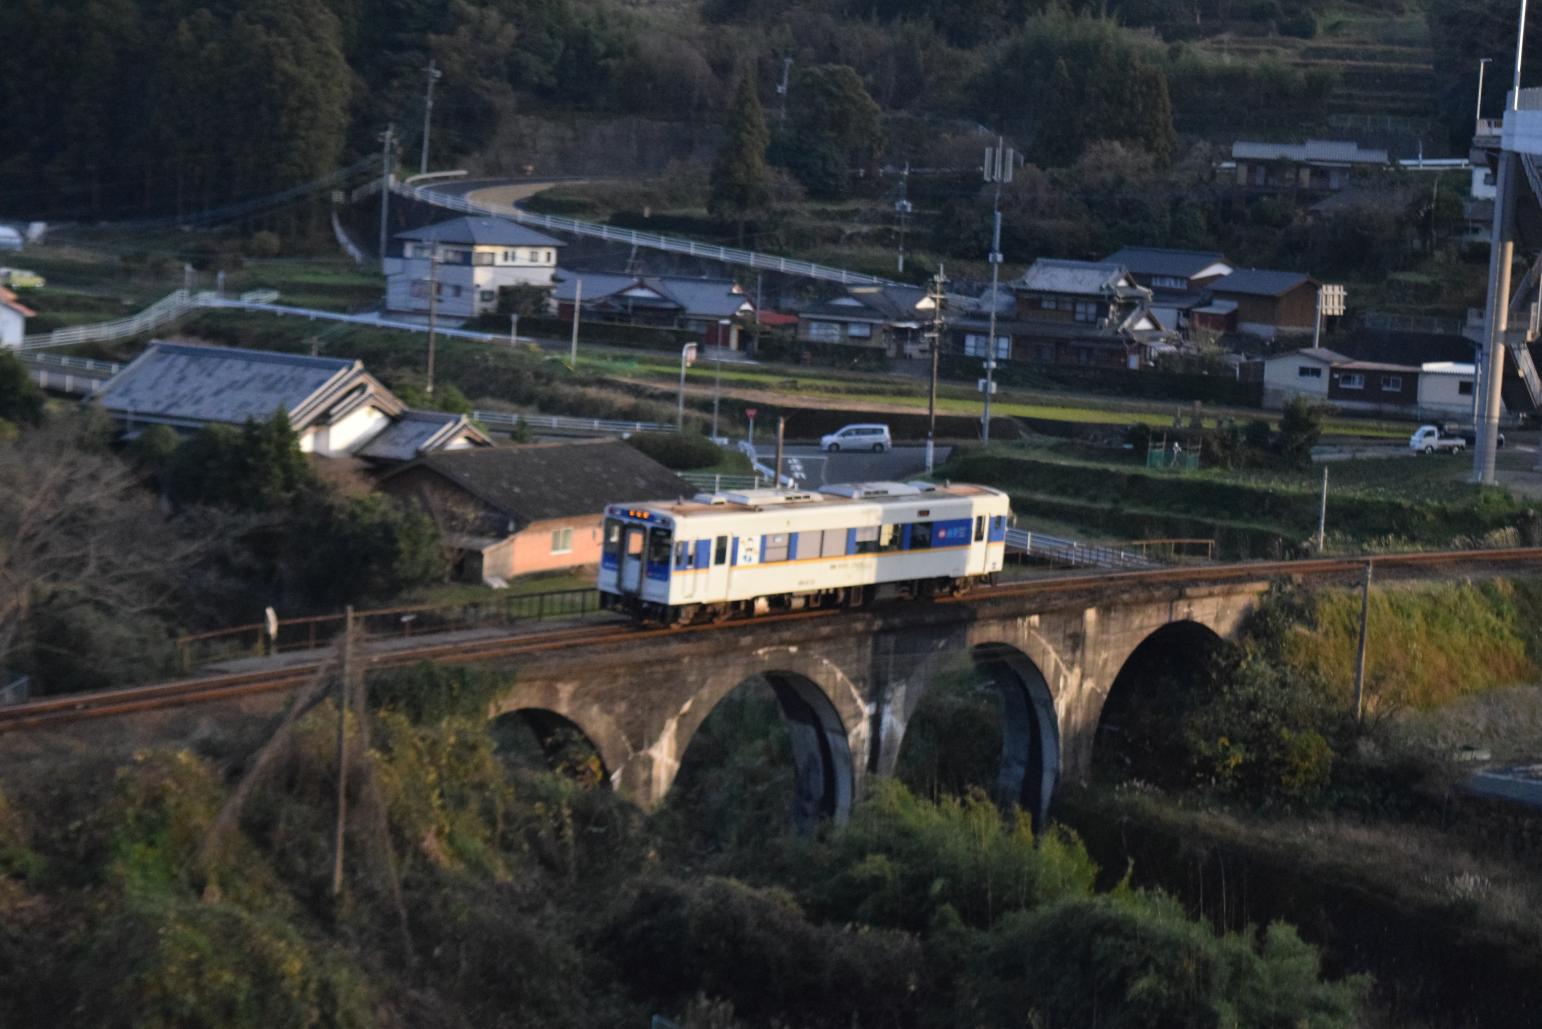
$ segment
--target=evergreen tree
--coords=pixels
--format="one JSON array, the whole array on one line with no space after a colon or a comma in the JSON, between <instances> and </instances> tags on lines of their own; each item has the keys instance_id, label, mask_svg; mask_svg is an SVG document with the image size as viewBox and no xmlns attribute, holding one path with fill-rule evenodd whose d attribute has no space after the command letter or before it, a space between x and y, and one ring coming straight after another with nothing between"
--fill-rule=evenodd
<instances>
[{"instance_id":1,"label":"evergreen tree","mask_svg":"<svg viewBox=\"0 0 1542 1029\"><path fill-rule=\"evenodd\" d=\"M712 168L708 209L712 216L737 220L742 241L744 222L753 215L766 209L770 202L770 176L766 161L766 152L770 139L752 72L747 68L741 77L728 118L725 135Z\"/></svg>"}]
</instances>

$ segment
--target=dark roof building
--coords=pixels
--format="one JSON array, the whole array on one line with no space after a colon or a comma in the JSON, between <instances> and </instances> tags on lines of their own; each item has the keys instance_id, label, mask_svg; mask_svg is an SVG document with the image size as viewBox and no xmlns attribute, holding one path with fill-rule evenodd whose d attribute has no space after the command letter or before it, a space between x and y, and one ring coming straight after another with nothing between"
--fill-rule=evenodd
<instances>
[{"instance_id":1,"label":"dark roof building","mask_svg":"<svg viewBox=\"0 0 1542 1029\"><path fill-rule=\"evenodd\" d=\"M597 565L599 559L603 513L608 503L693 497L695 489L672 472L622 440L606 439L430 454L383 477L381 486L388 492L416 503L435 520L445 538L457 550L457 577L499 585L513 576Z\"/></svg>"},{"instance_id":2,"label":"dark roof building","mask_svg":"<svg viewBox=\"0 0 1542 1029\"><path fill-rule=\"evenodd\" d=\"M382 482L387 489L431 475L448 483L505 518L518 529L536 522L602 513L607 503L691 496L698 492L680 477L623 440L601 439L571 442L542 443L430 454L389 474Z\"/></svg>"},{"instance_id":3,"label":"dark roof building","mask_svg":"<svg viewBox=\"0 0 1542 1029\"><path fill-rule=\"evenodd\" d=\"M1154 289L1191 290L1231 273L1235 269L1220 252L1146 247L1124 247L1105 258L1105 263L1122 265L1138 283Z\"/></svg>"},{"instance_id":4,"label":"dark roof building","mask_svg":"<svg viewBox=\"0 0 1542 1029\"><path fill-rule=\"evenodd\" d=\"M520 246L561 247L563 242L510 220L501 218L466 216L396 233L394 238L407 241L491 247Z\"/></svg>"},{"instance_id":5,"label":"dark roof building","mask_svg":"<svg viewBox=\"0 0 1542 1029\"><path fill-rule=\"evenodd\" d=\"M1304 284L1312 281L1309 275L1301 273L1260 269L1238 269L1213 284L1212 291L1217 294L1280 297Z\"/></svg>"}]
</instances>

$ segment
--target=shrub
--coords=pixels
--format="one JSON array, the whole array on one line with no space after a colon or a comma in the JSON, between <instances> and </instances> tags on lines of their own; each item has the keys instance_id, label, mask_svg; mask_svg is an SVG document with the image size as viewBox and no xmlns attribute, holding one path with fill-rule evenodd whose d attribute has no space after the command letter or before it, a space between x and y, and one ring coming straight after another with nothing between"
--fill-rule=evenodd
<instances>
[{"instance_id":1,"label":"shrub","mask_svg":"<svg viewBox=\"0 0 1542 1029\"><path fill-rule=\"evenodd\" d=\"M273 258L279 255L282 248L281 239L277 234L270 231L258 231L247 240L244 249L247 256L260 259Z\"/></svg>"},{"instance_id":2,"label":"shrub","mask_svg":"<svg viewBox=\"0 0 1542 1029\"><path fill-rule=\"evenodd\" d=\"M669 468L678 471L711 467L722 459L722 450L707 437L694 433L645 432L632 435L628 440L631 445L643 453Z\"/></svg>"},{"instance_id":3,"label":"shrub","mask_svg":"<svg viewBox=\"0 0 1542 1029\"><path fill-rule=\"evenodd\" d=\"M1281 419L1278 445L1281 458L1287 466L1297 468L1311 467L1311 450L1317 445L1321 435L1321 413L1306 398L1298 396L1292 398L1285 406Z\"/></svg>"}]
</instances>

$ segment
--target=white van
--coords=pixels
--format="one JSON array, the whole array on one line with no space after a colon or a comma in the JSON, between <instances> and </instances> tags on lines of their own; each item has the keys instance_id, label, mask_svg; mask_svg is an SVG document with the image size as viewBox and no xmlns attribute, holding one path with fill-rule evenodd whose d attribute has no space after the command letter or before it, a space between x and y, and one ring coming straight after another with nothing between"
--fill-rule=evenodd
<instances>
[{"instance_id":1,"label":"white van","mask_svg":"<svg viewBox=\"0 0 1542 1029\"><path fill-rule=\"evenodd\" d=\"M842 450L859 451L884 452L892 447L892 440L888 426L881 424L856 424L846 426L834 433L821 437L820 447L822 451L837 452Z\"/></svg>"}]
</instances>

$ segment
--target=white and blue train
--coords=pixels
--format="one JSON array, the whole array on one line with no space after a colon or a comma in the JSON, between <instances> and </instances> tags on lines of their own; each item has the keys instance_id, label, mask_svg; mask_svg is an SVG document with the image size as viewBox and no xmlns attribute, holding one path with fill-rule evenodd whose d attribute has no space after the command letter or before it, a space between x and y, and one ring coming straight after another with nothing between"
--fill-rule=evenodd
<instances>
[{"instance_id":1,"label":"white and blue train","mask_svg":"<svg viewBox=\"0 0 1542 1029\"><path fill-rule=\"evenodd\" d=\"M981 485L915 483L848 484L811 491L764 489L700 494L689 500L640 502L607 506L598 586L602 606L656 621L678 623L811 607L864 604L873 598L879 585L893 584L911 597L961 592L975 582L992 578L1002 567L1010 506L1006 494Z\"/></svg>"}]
</instances>

